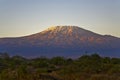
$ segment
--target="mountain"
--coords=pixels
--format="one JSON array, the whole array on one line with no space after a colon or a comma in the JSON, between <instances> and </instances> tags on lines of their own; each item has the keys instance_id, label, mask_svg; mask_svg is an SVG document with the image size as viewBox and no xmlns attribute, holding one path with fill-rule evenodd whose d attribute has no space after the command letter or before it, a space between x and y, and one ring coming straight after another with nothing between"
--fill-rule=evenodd
<instances>
[{"instance_id":1,"label":"mountain","mask_svg":"<svg viewBox=\"0 0 120 80\"><path fill-rule=\"evenodd\" d=\"M28 57L46 56L49 57L57 56L72 57L77 57L84 54L95 53L95 52L100 54L103 56L109 56L120 57L120 38L115 37L113 36L107 35L103 35L97 34L95 33L84 29L76 26L53 26L55 27L51 27L39 33L27 36L14 38L0 38L0 52L7 52L11 54L9 55L20 55Z\"/></svg>"}]
</instances>

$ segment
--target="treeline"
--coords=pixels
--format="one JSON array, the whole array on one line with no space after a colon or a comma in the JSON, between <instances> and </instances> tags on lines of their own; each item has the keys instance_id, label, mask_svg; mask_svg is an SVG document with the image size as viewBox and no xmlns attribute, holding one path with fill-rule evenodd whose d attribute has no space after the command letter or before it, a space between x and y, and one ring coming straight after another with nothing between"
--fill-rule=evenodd
<instances>
[{"instance_id":1,"label":"treeline","mask_svg":"<svg viewBox=\"0 0 120 80\"><path fill-rule=\"evenodd\" d=\"M102 57L97 54L85 55L82 56L77 59L66 58L62 57L57 57L49 58L43 57L31 59L29 59L19 56L14 56L10 57L7 53L0 53L0 80L120 80L120 58L114 58L106 57Z\"/></svg>"}]
</instances>

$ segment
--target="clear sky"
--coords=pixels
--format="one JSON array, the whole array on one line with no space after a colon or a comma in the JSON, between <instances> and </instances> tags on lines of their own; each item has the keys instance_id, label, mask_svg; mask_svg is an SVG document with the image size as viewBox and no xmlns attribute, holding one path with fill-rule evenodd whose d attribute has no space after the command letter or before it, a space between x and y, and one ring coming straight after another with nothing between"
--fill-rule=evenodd
<instances>
[{"instance_id":1,"label":"clear sky","mask_svg":"<svg viewBox=\"0 0 120 80\"><path fill-rule=\"evenodd\" d=\"M73 25L81 27L98 33L103 34L108 34L120 37L120 0L0 0L0 37L11 37L22 36L31 34L39 32L49 27L49 26L60 25Z\"/></svg>"}]
</instances>

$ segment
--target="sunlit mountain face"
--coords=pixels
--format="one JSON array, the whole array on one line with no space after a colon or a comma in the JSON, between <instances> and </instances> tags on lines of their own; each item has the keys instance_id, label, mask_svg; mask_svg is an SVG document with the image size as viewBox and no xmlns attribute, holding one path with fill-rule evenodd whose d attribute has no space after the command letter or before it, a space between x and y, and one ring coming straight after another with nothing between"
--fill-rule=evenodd
<instances>
[{"instance_id":1,"label":"sunlit mountain face","mask_svg":"<svg viewBox=\"0 0 120 80\"><path fill-rule=\"evenodd\" d=\"M20 55L28 57L35 57L42 56L51 57L56 56L73 57L77 57L84 54L97 53L98 53L103 56L109 56L120 57L120 38L115 37L113 36L107 35L103 35L97 34L93 32L86 30L76 26L53 26L39 33L27 36L15 38L1 38L0 41L0 51L3 52L7 52L11 54L9 55Z\"/></svg>"}]
</instances>

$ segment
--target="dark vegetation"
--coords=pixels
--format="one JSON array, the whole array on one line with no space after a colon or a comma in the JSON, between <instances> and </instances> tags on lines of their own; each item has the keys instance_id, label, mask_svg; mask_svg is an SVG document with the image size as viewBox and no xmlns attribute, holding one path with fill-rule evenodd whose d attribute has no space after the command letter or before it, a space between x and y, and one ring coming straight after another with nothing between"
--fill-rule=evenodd
<instances>
[{"instance_id":1,"label":"dark vegetation","mask_svg":"<svg viewBox=\"0 0 120 80\"><path fill-rule=\"evenodd\" d=\"M27 59L23 57L19 56L15 56L11 57L6 53L1 53L0 56L0 80L120 80L120 58L101 57L97 54L88 55L84 55L80 57L77 59L73 59L61 57L55 57L50 59L45 57L43 57L32 59Z\"/></svg>"}]
</instances>

